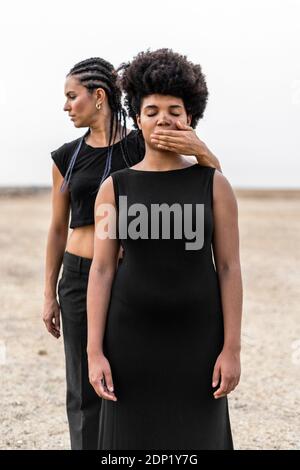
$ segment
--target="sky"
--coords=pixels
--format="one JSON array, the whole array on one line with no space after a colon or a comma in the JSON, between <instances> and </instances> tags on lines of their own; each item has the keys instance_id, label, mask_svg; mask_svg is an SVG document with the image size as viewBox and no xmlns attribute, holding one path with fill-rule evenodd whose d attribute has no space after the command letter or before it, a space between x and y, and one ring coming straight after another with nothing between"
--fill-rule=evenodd
<instances>
[{"instance_id":1,"label":"sky","mask_svg":"<svg viewBox=\"0 0 300 470\"><path fill-rule=\"evenodd\" d=\"M167 47L184 54L192 61L200 64L206 76L209 93L209 98L204 118L198 123L197 134L220 160L224 173L234 188L299 188L300 174L300 118L300 0L196 0L184 2L178 0L126 1L90 1L86 3L77 0L11 1L2 5L0 24L1 57L0 90L0 186L51 186L51 151L83 134L85 129L75 129L63 109L65 76L75 63L88 57L101 56L116 66L131 59L142 50Z\"/></svg>"}]
</instances>

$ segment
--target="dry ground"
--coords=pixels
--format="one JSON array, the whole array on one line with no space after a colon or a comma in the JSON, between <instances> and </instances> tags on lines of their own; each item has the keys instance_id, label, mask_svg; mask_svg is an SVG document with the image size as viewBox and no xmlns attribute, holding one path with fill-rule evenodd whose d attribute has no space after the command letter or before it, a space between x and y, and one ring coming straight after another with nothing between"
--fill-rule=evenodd
<instances>
[{"instance_id":1,"label":"dry ground","mask_svg":"<svg viewBox=\"0 0 300 470\"><path fill-rule=\"evenodd\" d=\"M287 198L284 194L276 193L264 197L264 193L238 192L240 219L241 253L244 287L242 377L240 385L230 397L231 422L236 449L296 449L300 447L300 379L300 251L299 244L300 222L300 194L296 193ZM0 335L1 417L0 449L69 449L68 431L65 411L64 358L62 340L56 340L47 333L41 320L45 242L50 214L49 192L37 192L36 194L6 195L0 197L0 244L1 278L0 287L2 330Z\"/></svg>"}]
</instances>

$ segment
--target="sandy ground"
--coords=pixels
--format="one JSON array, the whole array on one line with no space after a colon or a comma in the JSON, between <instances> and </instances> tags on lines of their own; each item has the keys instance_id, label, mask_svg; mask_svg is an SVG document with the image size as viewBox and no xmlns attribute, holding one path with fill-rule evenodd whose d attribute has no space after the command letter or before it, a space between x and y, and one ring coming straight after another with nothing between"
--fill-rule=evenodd
<instances>
[{"instance_id":1,"label":"sandy ground","mask_svg":"<svg viewBox=\"0 0 300 470\"><path fill-rule=\"evenodd\" d=\"M300 222L300 193L288 198L281 194L272 194L268 197L250 192L243 194L238 193L240 217L241 252L244 287L242 370L241 385L229 396L232 429L236 449L300 449L300 288L300 251L299 244ZM41 319L43 292L44 253L50 212L50 195L46 192L29 195L0 197L1 324L0 343L1 410L0 415L1 428L0 449L69 449L69 441L65 407L64 359L62 339L57 341L47 333Z\"/></svg>"}]
</instances>

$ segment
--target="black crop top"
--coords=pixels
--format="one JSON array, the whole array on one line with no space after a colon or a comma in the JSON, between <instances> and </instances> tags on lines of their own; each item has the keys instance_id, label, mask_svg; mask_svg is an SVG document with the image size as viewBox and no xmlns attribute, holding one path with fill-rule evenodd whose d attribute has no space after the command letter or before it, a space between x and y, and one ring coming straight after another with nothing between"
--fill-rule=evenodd
<instances>
[{"instance_id":1,"label":"black crop top","mask_svg":"<svg viewBox=\"0 0 300 470\"><path fill-rule=\"evenodd\" d=\"M69 186L64 190L69 190L70 194L71 215L70 228L74 228L94 224L94 207L95 201L105 166L107 154L107 147L95 148L90 146L83 141L81 148L77 156L73 169ZM51 157L64 178L72 156L79 143L80 138L63 145L56 150L51 152ZM131 166L137 163L143 158L144 152L144 143L138 131L132 130L127 137L127 148ZM126 164L123 157L120 144L118 141L113 147L111 166L111 173L118 170L126 168Z\"/></svg>"}]
</instances>

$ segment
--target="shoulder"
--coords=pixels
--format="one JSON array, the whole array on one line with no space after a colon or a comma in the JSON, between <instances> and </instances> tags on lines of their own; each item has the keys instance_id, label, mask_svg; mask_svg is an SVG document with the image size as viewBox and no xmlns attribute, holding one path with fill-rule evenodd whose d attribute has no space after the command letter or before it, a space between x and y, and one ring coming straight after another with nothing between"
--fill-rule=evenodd
<instances>
[{"instance_id":1,"label":"shoulder","mask_svg":"<svg viewBox=\"0 0 300 470\"><path fill-rule=\"evenodd\" d=\"M52 151L51 152L51 156L52 154L61 155L65 155L70 154L75 150L81 139L81 138L82 137L78 138L69 142L65 143L58 148Z\"/></svg>"},{"instance_id":2,"label":"shoulder","mask_svg":"<svg viewBox=\"0 0 300 470\"><path fill-rule=\"evenodd\" d=\"M215 175L216 171L219 171L214 167L213 167L202 165L196 162L191 167L195 174L196 173L198 177L202 178L203 184L208 184L206 185L212 186L214 183ZM218 172L219 173L222 175L222 173Z\"/></svg>"},{"instance_id":3,"label":"shoulder","mask_svg":"<svg viewBox=\"0 0 300 470\"><path fill-rule=\"evenodd\" d=\"M108 178L104 180L99 189L96 199L96 204L100 202L103 203L114 203L115 199L114 192L114 187L113 180L112 176L109 176Z\"/></svg>"},{"instance_id":4,"label":"shoulder","mask_svg":"<svg viewBox=\"0 0 300 470\"><path fill-rule=\"evenodd\" d=\"M232 189L230 184L228 180L224 175L223 173L222 173L218 170L214 168L210 168L213 170L214 170L214 189L217 191L223 192L227 190Z\"/></svg>"},{"instance_id":5,"label":"shoulder","mask_svg":"<svg viewBox=\"0 0 300 470\"><path fill-rule=\"evenodd\" d=\"M213 197L214 203L227 204L235 206L236 204L236 198L232 187L230 183L223 173L216 169L214 169L213 188Z\"/></svg>"},{"instance_id":6,"label":"shoulder","mask_svg":"<svg viewBox=\"0 0 300 470\"><path fill-rule=\"evenodd\" d=\"M50 152L53 160L63 177L64 176L65 176L66 171L72 156L75 150L79 144L81 138L78 138L74 140L66 143L65 143L58 148Z\"/></svg>"},{"instance_id":7,"label":"shoulder","mask_svg":"<svg viewBox=\"0 0 300 470\"><path fill-rule=\"evenodd\" d=\"M119 180L123 178L123 177L127 177L129 173L129 168L126 167L119 170L112 172L111 175L110 175L113 181L114 182Z\"/></svg>"}]
</instances>

